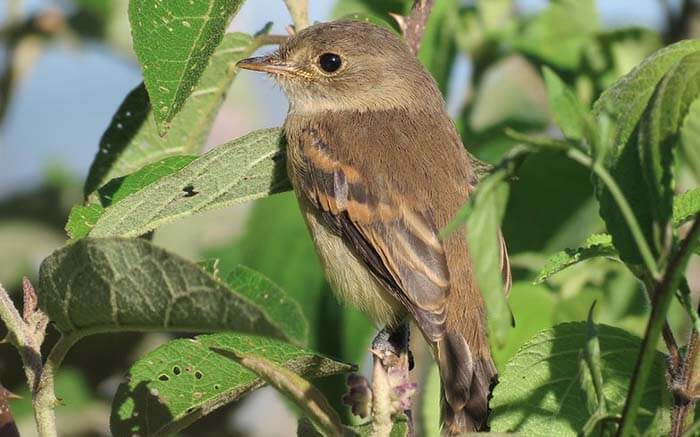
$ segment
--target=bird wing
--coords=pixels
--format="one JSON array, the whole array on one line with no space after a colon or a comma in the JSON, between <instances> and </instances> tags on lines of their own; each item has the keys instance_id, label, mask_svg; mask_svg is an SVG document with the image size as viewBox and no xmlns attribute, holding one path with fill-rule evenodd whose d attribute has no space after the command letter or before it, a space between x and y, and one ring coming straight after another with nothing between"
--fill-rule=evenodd
<instances>
[{"instance_id":1,"label":"bird wing","mask_svg":"<svg viewBox=\"0 0 700 437\"><path fill-rule=\"evenodd\" d=\"M342 147L329 147L316 129L305 129L299 137L300 148L298 158L304 175L298 178L297 189L319 210L323 223L344 239L375 276L412 315L425 335L434 342L443 336L446 313L445 304L450 285L448 266L442 243L438 237L438 229L431 211L412 202L409 196L403 196L377 180L377 175L363 174L363 170L342 155Z\"/></svg>"}]
</instances>

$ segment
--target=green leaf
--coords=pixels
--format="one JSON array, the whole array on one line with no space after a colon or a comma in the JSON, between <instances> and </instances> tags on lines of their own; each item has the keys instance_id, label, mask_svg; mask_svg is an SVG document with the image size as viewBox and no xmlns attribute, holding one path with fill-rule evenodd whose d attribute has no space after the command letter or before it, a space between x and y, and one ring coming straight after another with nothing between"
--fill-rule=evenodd
<instances>
[{"instance_id":1,"label":"green leaf","mask_svg":"<svg viewBox=\"0 0 700 437\"><path fill-rule=\"evenodd\" d=\"M343 435L342 423L338 414L330 405L325 396L315 387L311 383L294 372L265 358L224 348L213 348L214 351L237 362L258 375L265 381L292 400L321 431L330 436Z\"/></svg>"},{"instance_id":2,"label":"green leaf","mask_svg":"<svg viewBox=\"0 0 700 437\"><path fill-rule=\"evenodd\" d=\"M583 140L586 129L586 124L589 123L587 111L578 98L566 85L553 70L545 66L543 72L550 107L553 112L555 120L566 137L573 140Z\"/></svg>"},{"instance_id":3,"label":"green leaf","mask_svg":"<svg viewBox=\"0 0 700 437\"><path fill-rule=\"evenodd\" d=\"M237 71L231 65L253 52L259 44L248 35L240 33L227 34L211 58L207 67L192 94L186 101L182 109L173 119L172 128L164 138L159 135L151 105L143 84L135 88L124 100L112 119L100 142L100 147L88 174L84 189L85 196L89 195L102 185L111 179L135 172L147 164L157 161L169 156L198 153L206 140L216 114Z\"/></svg>"},{"instance_id":4,"label":"green leaf","mask_svg":"<svg viewBox=\"0 0 700 437\"><path fill-rule=\"evenodd\" d=\"M163 178L107 208L90 233L94 237L120 236L131 237L142 235L162 225L201 211L247 201L290 189L286 174L280 129L264 129L252 133L215 148L201 156L179 171Z\"/></svg>"},{"instance_id":5,"label":"green leaf","mask_svg":"<svg viewBox=\"0 0 700 437\"><path fill-rule=\"evenodd\" d=\"M421 387L421 392L419 408L420 419L419 423L421 428L418 434L425 437L441 437L440 429L441 387L441 380L438 367L434 362L430 362L430 366L423 379L423 383Z\"/></svg>"},{"instance_id":6,"label":"green leaf","mask_svg":"<svg viewBox=\"0 0 700 437\"><path fill-rule=\"evenodd\" d=\"M182 108L186 99L190 96L207 66L209 59L223 37L228 24L241 7L243 0L219 0L179 2L154 2L150 0L130 0L129 5L129 19L131 26L135 52L143 71L145 84L153 106L155 118L160 134L164 134L169 128L169 123Z\"/></svg>"},{"instance_id":7,"label":"green leaf","mask_svg":"<svg viewBox=\"0 0 700 437\"><path fill-rule=\"evenodd\" d=\"M208 274L196 264L155 246L143 239L98 239L84 238L55 252L42 263L39 274L40 306L63 334L80 336L104 332L156 330L165 331L209 331L226 329L272 336L299 343L305 342L305 322L299 309L290 303L273 284L256 273L246 269L238 270L235 278L230 278L229 283L237 288L230 288ZM277 298L273 301L266 299L263 307L260 298L251 298L266 293ZM284 309L285 316L274 320L272 314L279 317Z\"/></svg>"},{"instance_id":8,"label":"green leaf","mask_svg":"<svg viewBox=\"0 0 700 437\"><path fill-rule=\"evenodd\" d=\"M335 361L310 351L268 338L229 333L198 336L194 339L180 339L171 341L144 356L130 368L128 380L119 386L113 403L110 424L112 433L116 436L147 435L169 435L181 430L200 418L264 385L263 380L243 366L213 351L212 348L221 348L264 358L300 375L313 378L353 371L353 366Z\"/></svg>"},{"instance_id":9,"label":"green leaf","mask_svg":"<svg viewBox=\"0 0 700 437\"><path fill-rule=\"evenodd\" d=\"M573 249L566 249L550 257L538 275L534 282L537 284L542 283L550 277L572 265L588 259L601 256L608 257L614 257L618 254L612 243L612 237L608 234L594 234L587 238L583 246Z\"/></svg>"},{"instance_id":10,"label":"green leaf","mask_svg":"<svg viewBox=\"0 0 700 437\"><path fill-rule=\"evenodd\" d=\"M101 205L95 204L89 204L87 205L76 205L71 209L65 229L71 239L78 239L87 236L94 226L99 218L103 214L104 209Z\"/></svg>"},{"instance_id":11,"label":"green leaf","mask_svg":"<svg viewBox=\"0 0 700 437\"><path fill-rule=\"evenodd\" d=\"M664 77L657 89L644 116L640 122L638 140L641 165L648 195L645 205L650 211L653 221L652 241L659 253L663 253L671 242L671 236L667 229L672 216L674 191L673 164L675 147L678 143L681 126L688 112L691 102L700 96L700 51L696 51L680 60Z\"/></svg>"},{"instance_id":12,"label":"green leaf","mask_svg":"<svg viewBox=\"0 0 700 437\"><path fill-rule=\"evenodd\" d=\"M499 383L494 390L491 402L492 413L490 423L492 432L515 432L530 436L577 436L594 411L588 410L590 393L584 388L584 368L580 365L587 334L586 322L561 324L540 333L523 346L508 364L499 377ZM624 404L635 361L631 356L636 356L640 346L640 339L621 329L601 324L597 326L601 352L601 367L603 383L603 392L608 403L608 412L619 415ZM670 396L666 387L664 354L657 352L637 423L640 430L647 430L656 419L662 435L670 430ZM655 415L661 409L663 414Z\"/></svg>"},{"instance_id":13,"label":"green leaf","mask_svg":"<svg viewBox=\"0 0 700 437\"><path fill-rule=\"evenodd\" d=\"M474 266L474 273L486 305L489 328L489 338L496 350L503 347L508 329L511 325L512 319L505 295L501 266L501 254L500 227L508 197L509 187L505 179L508 171L500 169L480 182L476 191L470 198L467 204L458 213L458 217L442 232L442 236L466 217L466 237Z\"/></svg>"},{"instance_id":14,"label":"green leaf","mask_svg":"<svg viewBox=\"0 0 700 437\"><path fill-rule=\"evenodd\" d=\"M691 220L695 216L700 213L700 188L695 188L679 195L674 198L673 207L673 217L672 221L674 226L679 226L687 221Z\"/></svg>"},{"instance_id":15,"label":"green leaf","mask_svg":"<svg viewBox=\"0 0 700 437\"><path fill-rule=\"evenodd\" d=\"M692 103L688 111L688 114L681 130L681 147L686 163L695 176L696 181L700 183L700 148L696 146L700 143L700 99Z\"/></svg>"},{"instance_id":16,"label":"green leaf","mask_svg":"<svg viewBox=\"0 0 700 437\"><path fill-rule=\"evenodd\" d=\"M655 255L665 252L665 225L671 216L670 191L672 184L670 165L670 137L677 134L679 120L673 121L679 112L683 112L684 104L680 101L670 101L663 97L683 88L689 78L681 77L686 69L679 64L687 55L700 50L700 41L685 41L670 46L656 52L603 93L594 106L594 114L598 117L610 117L615 126L609 152L606 157L605 165L631 206L642 231ZM604 220L622 259L626 262L635 265L642 264L641 255L615 200L599 178L595 178L596 192L600 202L600 215ZM670 113L663 116L670 122L677 123L670 130L659 131L662 113L666 109ZM646 183L640 183L639 175L644 175ZM640 135L632 135L636 128ZM656 206L652 198L660 201ZM652 187L653 182L661 185ZM691 85L689 90L698 88ZM656 152L648 154L653 148ZM663 144L668 137L669 143ZM643 146L639 142L649 144Z\"/></svg>"},{"instance_id":17,"label":"green leaf","mask_svg":"<svg viewBox=\"0 0 700 437\"><path fill-rule=\"evenodd\" d=\"M107 207L124 199L129 195L138 191L156 181L183 168L197 158L197 156L189 155L175 155L147 165L136 172L125 176L113 179L97 190L103 207Z\"/></svg>"},{"instance_id":18,"label":"green leaf","mask_svg":"<svg viewBox=\"0 0 700 437\"><path fill-rule=\"evenodd\" d=\"M540 59L546 63L565 69L577 69L581 63L584 49L594 36L600 25L594 0L558 0L550 2L547 8L524 26L521 32L513 37L511 42L515 48Z\"/></svg>"},{"instance_id":19,"label":"green leaf","mask_svg":"<svg viewBox=\"0 0 700 437\"><path fill-rule=\"evenodd\" d=\"M305 344L308 338L309 327L298 302L290 298L287 293L266 277L247 267L240 265L226 275L225 283L231 290L235 290L240 294L264 309L267 317L273 321L284 321L284 331L289 338L295 339Z\"/></svg>"}]
</instances>

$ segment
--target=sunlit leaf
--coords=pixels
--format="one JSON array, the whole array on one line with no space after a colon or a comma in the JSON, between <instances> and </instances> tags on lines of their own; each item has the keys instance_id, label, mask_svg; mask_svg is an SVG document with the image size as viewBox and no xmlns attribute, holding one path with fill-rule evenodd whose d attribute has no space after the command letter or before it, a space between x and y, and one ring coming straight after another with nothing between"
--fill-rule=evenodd
<instances>
[{"instance_id":1,"label":"sunlit leaf","mask_svg":"<svg viewBox=\"0 0 700 437\"><path fill-rule=\"evenodd\" d=\"M172 331L196 331L231 330L267 335L299 343L305 342L306 323L300 310L272 283L249 269L238 270L228 281L229 286L210 276L196 264L155 246L143 239L84 239L56 251L42 263L39 276L40 307L45 311L58 329L65 334L85 335L103 332L155 330Z\"/></svg>"},{"instance_id":2,"label":"sunlit leaf","mask_svg":"<svg viewBox=\"0 0 700 437\"><path fill-rule=\"evenodd\" d=\"M519 350L499 376L499 382L494 391L490 405L492 409L490 424L492 432L514 432L530 436L577 436L593 412L589 410L591 393L584 388L583 376L587 372L582 364L584 346L587 338L585 322L561 324L542 332L533 338ZM598 325L603 390L610 413L620 413L626 399L630 379L636 361L629 358L637 355L641 340L621 329L605 325ZM653 425L664 431L659 434L667 434L670 427L670 395L667 390L665 376L665 357L657 351L651 374L652 378L647 385L637 423L641 432ZM661 409L663 414L655 414Z\"/></svg>"},{"instance_id":3,"label":"sunlit leaf","mask_svg":"<svg viewBox=\"0 0 700 437\"><path fill-rule=\"evenodd\" d=\"M566 249L550 257L545 265L536 278L534 283L541 283L547 280L548 278L574 264L595 257L613 257L617 255L617 251L613 245L611 236L608 234L593 234L585 241L583 246L573 249Z\"/></svg>"},{"instance_id":4,"label":"sunlit leaf","mask_svg":"<svg viewBox=\"0 0 700 437\"><path fill-rule=\"evenodd\" d=\"M159 133L164 134L169 128L170 122L182 108L186 99L193 92L215 49L221 40L231 19L237 13L244 0L223 0L166 2L146 0L130 0L129 5L129 18L131 25L135 51L143 72L145 84L152 104Z\"/></svg>"},{"instance_id":5,"label":"sunlit leaf","mask_svg":"<svg viewBox=\"0 0 700 437\"><path fill-rule=\"evenodd\" d=\"M99 150L90 169L84 188L84 195L88 196L105 183L114 178L135 172L147 164L158 161L168 156L198 153L204 144L219 108L237 71L231 65L250 54L257 46L254 40L246 34L236 33L226 35L210 59L209 63L193 92L172 122L172 128L163 138L159 135L150 101L143 84L135 88L125 99L114 115L100 142Z\"/></svg>"},{"instance_id":6,"label":"sunlit leaf","mask_svg":"<svg viewBox=\"0 0 700 437\"><path fill-rule=\"evenodd\" d=\"M194 339L180 339L169 342L139 359L130 369L128 380L120 385L113 402L110 424L112 433L116 436L149 435L170 435L186 427L198 419L264 385L263 380L240 364L215 352L212 348L226 349L264 358L297 374L312 378L353 371L353 366L326 358L311 351L268 338L230 333L215 334L199 336Z\"/></svg>"},{"instance_id":7,"label":"sunlit leaf","mask_svg":"<svg viewBox=\"0 0 700 437\"><path fill-rule=\"evenodd\" d=\"M290 189L285 168L280 129L266 129L257 131L217 147L198 158L182 169L151 184L121 201L107 208L89 235L96 237L119 236L131 237L141 235L162 225L201 211L247 201Z\"/></svg>"}]
</instances>

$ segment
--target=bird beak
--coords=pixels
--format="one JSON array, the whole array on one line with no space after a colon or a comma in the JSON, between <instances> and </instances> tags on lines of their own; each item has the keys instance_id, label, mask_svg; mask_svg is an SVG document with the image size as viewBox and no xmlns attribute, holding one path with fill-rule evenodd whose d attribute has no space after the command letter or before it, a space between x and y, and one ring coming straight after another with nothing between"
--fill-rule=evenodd
<instances>
[{"instance_id":1,"label":"bird beak","mask_svg":"<svg viewBox=\"0 0 700 437\"><path fill-rule=\"evenodd\" d=\"M299 68L294 65L291 65L282 61L276 56L272 55L257 57L253 57L241 60L236 65L240 68L255 71L259 71L274 74L280 74L284 75L297 73Z\"/></svg>"}]
</instances>

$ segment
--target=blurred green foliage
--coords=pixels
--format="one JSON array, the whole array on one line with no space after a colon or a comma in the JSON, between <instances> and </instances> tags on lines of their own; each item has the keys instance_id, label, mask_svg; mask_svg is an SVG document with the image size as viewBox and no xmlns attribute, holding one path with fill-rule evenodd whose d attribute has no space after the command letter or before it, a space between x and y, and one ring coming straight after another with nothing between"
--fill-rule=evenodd
<instances>
[{"instance_id":1,"label":"blurred green foliage","mask_svg":"<svg viewBox=\"0 0 700 437\"><path fill-rule=\"evenodd\" d=\"M542 73L544 67L557 74L587 108L598 98L603 91L653 52L681 37L695 37L687 23L699 14L697 8L684 6L682 11L690 17L669 15L666 35L644 27L611 28L603 24L594 0L553 0L535 14L525 14L514 0L436 0L418 57L434 77L449 102L458 102L454 120L468 149L479 158L494 164L518 142L505 134L507 128L533 134L546 133L563 139L555 124ZM597 258L558 273L539 286L531 284L549 256L563 250L584 245L589 235L606 231L594 198L594 188L589 171L558 153L550 152L527 157L512 183L502 228L513 262L514 284L509 300L516 324L508 333L504 347L493 352L499 369L536 333L562 322L584 320L593 301L597 301L596 321L642 335L648 313L648 303L638 280L616 260ZM238 235L201 250L200 259L217 258L220 278L242 265L263 273L301 305L302 312L310 324L308 348L347 362L365 364L374 328L358 311L340 306L331 293L293 195L287 192L254 202ZM22 274L35 278L37 262L66 240L62 230L72 205L80 202L79 182L54 175L32 192L14 193L0 203L0 281L7 289L18 290ZM93 351L126 365L128 353L153 337L135 335L125 344L110 348L91 339L89 351L78 348L73 367L60 375L56 390L72 408L112 400L98 388L122 366L113 368L108 375L91 365ZM98 41L113 51L131 56L125 1L74 0L68 16L69 29L78 37ZM358 13L399 29L390 13L407 14L411 0L338 0L332 12L336 18ZM345 388L343 376L318 381L318 385L336 407ZM197 435L223 429L221 415L185 430L182 435ZM670 317L673 329L684 337L688 327L681 307L673 306ZM21 385L21 372L4 371L1 382L12 389ZM698 183L697 159L688 159L691 169L679 166L686 179ZM698 116L688 118L682 136L697 139ZM27 413L26 402L14 410L18 417ZM684 145L684 156L696 156L695 149ZM699 115L697 101L686 110ZM468 60L468 72L458 67ZM12 364L6 352L0 358ZM198 145L205 134L198 132ZM434 410L424 415L434 419Z\"/></svg>"}]
</instances>

